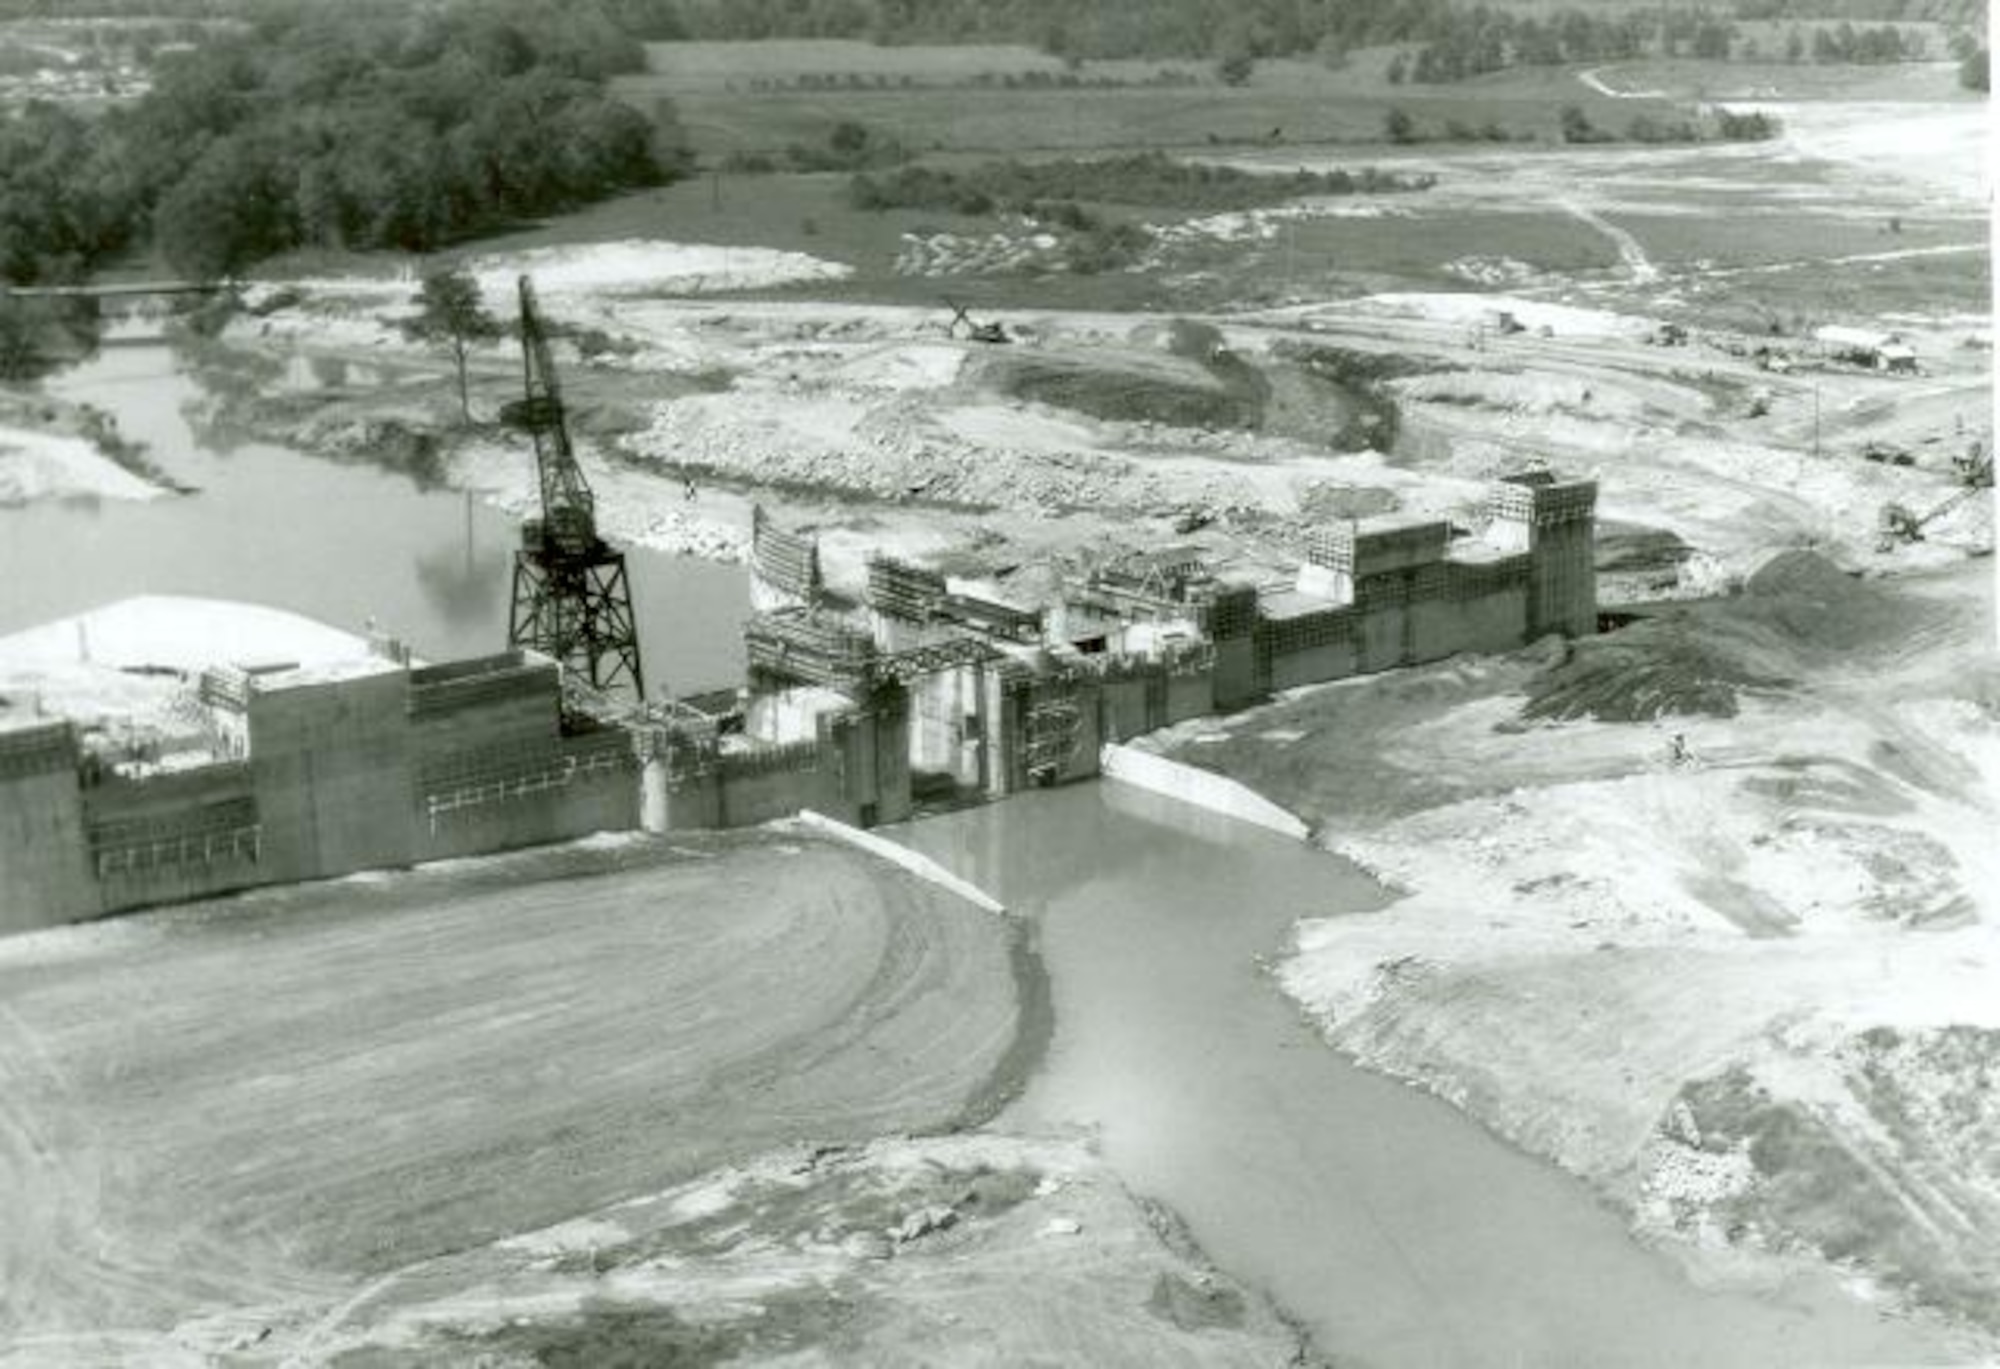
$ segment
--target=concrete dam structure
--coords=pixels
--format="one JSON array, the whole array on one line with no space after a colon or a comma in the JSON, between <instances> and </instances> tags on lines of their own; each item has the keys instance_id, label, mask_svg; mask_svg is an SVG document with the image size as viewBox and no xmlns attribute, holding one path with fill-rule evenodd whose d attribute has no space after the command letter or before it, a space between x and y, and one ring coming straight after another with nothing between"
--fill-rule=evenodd
<instances>
[{"instance_id":1,"label":"concrete dam structure","mask_svg":"<svg viewBox=\"0 0 2000 1369\"><path fill-rule=\"evenodd\" d=\"M135 761L69 720L0 729L0 932L49 925L248 887L511 849L609 830L663 831L752 825L809 809L860 828L906 819L921 803L981 800L1097 774L1101 747L1299 686L1595 630L1594 485L1531 472L1493 485L1478 535L1457 536L1446 521L1393 521L1325 529L1289 584L1242 582L1211 571L1198 548L1166 548L1065 580L1047 603L1011 604L888 557L871 561L863 600L845 603L826 590L813 538L755 519L748 679L742 687L665 704L620 704L567 681L557 663L528 649L425 666L396 651L332 668L253 670L217 665L184 682L195 744L168 758Z\"/></svg>"}]
</instances>

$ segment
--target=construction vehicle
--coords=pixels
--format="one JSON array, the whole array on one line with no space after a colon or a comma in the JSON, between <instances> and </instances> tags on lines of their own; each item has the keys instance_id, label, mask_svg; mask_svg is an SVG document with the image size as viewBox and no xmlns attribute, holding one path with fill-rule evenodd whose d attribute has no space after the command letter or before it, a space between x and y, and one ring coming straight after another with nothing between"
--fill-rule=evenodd
<instances>
[{"instance_id":1,"label":"construction vehicle","mask_svg":"<svg viewBox=\"0 0 2000 1369\"><path fill-rule=\"evenodd\" d=\"M1962 488L1925 513L1919 514L1899 502L1886 503L1879 513L1877 551L1890 552L1899 546L1921 541L1926 527L1984 491L1992 488L1994 479L1992 455L1975 444L1968 456L1956 462Z\"/></svg>"},{"instance_id":2,"label":"construction vehicle","mask_svg":"<svg viewBox=\"0 0 2000 1369\"><path fill-rule=\"evenodd\" d=\"M968 308L946 297L944 303L953 310L953 318L947 328L947 336L956 338L958 326L963 322L969 340L989 344L1003 344L1012 341L1001 323L991 321L979 324L970 317Z\"/></svg>"},{"instance_id":3,"label":"construction vehicle","mask_svg":"<svg viewBox=\"0 0 2000 1369\"><path fill-rule=\"evenodd\" d=\"M559 662L567 677L597 692L626 686L636 700L645 698L639 646L624 555L601 538L595 521L594 496L574 456L555 370L531 280L523 274L518 282L525 396L502 407L501 421L530 435L536 454L541 516L524 521L521 545L515 555L509 646L533 649Z\"/></svg>"}]
</instances>

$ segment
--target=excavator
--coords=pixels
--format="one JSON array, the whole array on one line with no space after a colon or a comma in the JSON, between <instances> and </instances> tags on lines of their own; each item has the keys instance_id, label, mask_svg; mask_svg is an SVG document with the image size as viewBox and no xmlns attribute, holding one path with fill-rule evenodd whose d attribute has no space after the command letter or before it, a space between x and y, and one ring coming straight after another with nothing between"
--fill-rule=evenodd
<instances>
[{"instance_id":1,"label":"excavator","mask_svg":"<svg viewBox=\"0 0 2000 1369\"><path fill-rule=\"evenodd\" d=\"M1962 487L1939 504L1920 514L1900 502L1891 502L1882 506L1879 516L1877 550L1886 553L1904 545L1922 540L1924 528L1994 485L1994 465L1992 453L1976 442L1968 453L1954 461Z\"/></svg>"},{"instance_id":2,"label":"excavator","mask_svg":"<svg viewBox=\"0 0 2000 1369\"><path fill-rule=\"evenodd\" d=\"M990 344L1003 344L1012 341L1003 325L995 321L980 323L971 318L968 308L947 297L943 302L954 311L953 319L947 327L947 336L955 337L960 323L965 324L968 338L973 341Z\"/></svg>"}]
</instances>

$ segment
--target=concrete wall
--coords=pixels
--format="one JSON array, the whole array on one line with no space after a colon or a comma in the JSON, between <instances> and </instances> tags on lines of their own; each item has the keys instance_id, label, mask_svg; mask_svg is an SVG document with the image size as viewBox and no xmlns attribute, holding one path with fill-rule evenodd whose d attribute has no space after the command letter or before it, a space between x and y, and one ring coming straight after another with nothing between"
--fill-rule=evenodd
<instances>
[{"instance_id":1,"label":"concrete wall","mask_svg":"<svg viewBox=\"0 0 2000 1369\"><path fill-rule=\"evenodd\" d=\"M1106 744L1100 759L1102 774L1110 778L1269 829L1297 840L1306 840L1310 830L1302 820L1237 781L1162 756L1115 744Z\"/></svg>"},{"instance_id":2,"label":"concrete wall","mask_svg":"<svg viewBox=\"0 0 2000 1369\"><path fill-rule=\"evenodd\" d=\"M271 880L293 880L409 863L413 859L411 734L408 674L394 671L358 679L257 690L251 697L248 714L257 805L264 824L264 862Z\"/></svg>"},{"instance_id":3,"label":"concrete wall","mask_svg":"<svg viewBox=\"0 0 2000 1369\"><path fill-rule=\"evenodd\" d=\"M1227 710L1243 706L1262 696L1268 689L1268 681L1260 680L1257 668L1257 653L1252 635L1246 635L1216 641L1212 685L1212 697L1216 708Z\"/></svg>"},{"instance_id":4,"label":"concrete wall","mask_svg":"<svg viewBox=\"0 0 2000 1369\"><path fill-rule=\"evenodd\" d=\"M1166 724L1170 725L1212 713L1216 710L1215 673L1212 665L1197 669L1168 671L1166 685Z\"/></svg>"},{"instance_id":5,"label":"concrete wall","mask_svg":"<svg viewBox=\"0 0 2000 1369\"><path fill-rule=\"evenodd\" d=\"M802 742L740 755L721 755L713 778L716 789L715 827L747 826L794 815L802 808L812 807L844 819L847 807L839 793L837 780L826 772L829 759L818 742Z\"/></svg>"},{"instance_id":6,"label":"concrete wall","mask_svg":"<svg viewBox=\"0 0 2000 1369\"><path fill-rule=\"evenodd\" d=\"M67 722L0 732L0 934L73 921L96 913L101 906L86 858L76 739Z\"/></svg>"},{"instance_id":7,"label":"concrete wall","mask_svg":"<svg viewBox=\"0 0 2000 1369\"><path fill-rule=\"evenodd\" d=\"M886 687L851 712L821 717L814 740L728 752L715 745L666 736L661 756L648 759L633 801L634 821L642 800L656 816L647 824L652 831L749 826L811 810L861 828L904 819L912 810L910 778L910 702L900 687Z\"/></svg>"},{"instance_id":8,"label":"concrete wall","mask_svg":"<svg viewBox=\"0 0 2000 1369\"><path fill-rule=\"evenodd\" d=\"M626 733L611 730L570 738L553 738L513 753L507 766L478 775L435 774L435 786L419 785L414 818L413 853L416 860L439 859L571 839L601 830L629 830L639 825L639 764Z\"/></svg>"},{"instance_id":9,"label":"concrete wall","mask_svg":"<svg viewBox=\"0 0 2000 1369\"><path fill-rule=\"evenodd\" d=\"M1103 680L1098 689L1099 736L1107 740L1123 741L1154 729L1153 712L1149 707L1149 691L1155 680L1164 681L1164 673L1140 674Z\"/></svg>"},{"instance_id":10,"label":"concrete wall","mask_svg":"<svg viewBox=\"0 0 2000 1369\"><path fill-rule=\"evenodd\" d=\"M419 765L427 757L465 748L554 738L560 727L560 675L553 661L539 661L439 680L444 667L412 672L409 699L412 747Z\"/></svg>"},{"instance_id":11,"label":"concrete wall","mask_svg":"<svg viewBox=\"0 0 2000 1369\"><path fill-rule=\"evenodd\" d=\"M947 870L929 857L894 842L808 809L800 813L799 820L802 825L890 862L988 912L1005 914L1005 906L986 891Z\"/></svg>"},{"instance_id":12,"label":"concrete wall","mask_svg":"<svg viewBox=\"0 0 2000 1369\"><path fill-rule=\"evenodd\" d=\"M262 827L249 766L239 762L227 762L140 778L108 777L83 789L84 848L96 879L102 908L108 911L197 898L267 882L273 878L263 860Z\"/></svg>"},{"instance_id":13,"label":"concrete wall","mask_svg":"<svg viewBox=\"0 0 2000 1369\"><path fill-rule=\"evenodd\" d=\"M873 821L883 823L902 821L913 812L911 760L911 734L913 709L908 691L899 688L880 690L870 704L868 725L863 735L874 751L872 786ZM972 748L973 770L968 783L976 785L980 782L980 755L983 745ZM981 691L977 690L978 672L971 672L975 708L980 706ZM980 726L983 737L985 724L982 714Z\"/></svg>"},{"instance_id":14,"label":"concrete wall","mask_svg":"<svg viewBox=\"0 0 2000 1369\"><path fill-rule=\"evenodd\" d=\"M1331 641L1289 652L1272 652L1270 669L1270 687L1274 690L1295 688L1302 685L1340 679L1356 673L1358 666L1356 645L1351 639Z\"/></svg>"}]
</instances>

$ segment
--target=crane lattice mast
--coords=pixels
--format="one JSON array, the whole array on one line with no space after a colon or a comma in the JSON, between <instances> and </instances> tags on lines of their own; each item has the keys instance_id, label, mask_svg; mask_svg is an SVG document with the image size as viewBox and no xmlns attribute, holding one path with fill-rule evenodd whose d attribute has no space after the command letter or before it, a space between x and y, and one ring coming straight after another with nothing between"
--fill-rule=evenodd
<instances>
[{"instance_id":1,"label":"crane lattice mast","mask_svg":"<svg viewBox=\"0 0 2000 1369\"><path fill-rule=\"evenodd\" d=\"M518 278L525 397L503 408L503 420L530 433L535 448L542 516L525 521L515 559L509 645L530 648L556 659L570 675L603 692L628 684L636 698L645 697L642 669L624 555L597 535L592 491L576 461L567 430L560 388L529 276Z\"/></svg>"}]
</instances>

